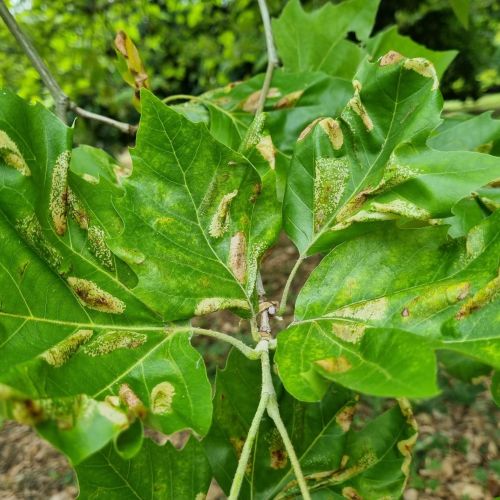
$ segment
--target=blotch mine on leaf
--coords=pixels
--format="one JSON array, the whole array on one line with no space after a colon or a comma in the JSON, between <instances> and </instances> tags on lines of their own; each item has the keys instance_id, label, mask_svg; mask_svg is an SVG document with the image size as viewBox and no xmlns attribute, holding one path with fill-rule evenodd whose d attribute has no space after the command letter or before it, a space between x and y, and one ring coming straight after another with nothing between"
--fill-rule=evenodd
<instances>
[{"instance_id":1,"label":"blotch mine on leaf","mask_svg":"<svg viewBox=\"0 0 500 500\"><path fill-rule=\"evenodd\" d=\"M462 306L455 316L457 320L461 320L500 297L500 276L497 276L478 291L466 302Z\"/></svg>"},{"instance_id":2,"label":"blotch mine on leaf","mask_svg":"<svg viewBox=\"0 0 500 500\"><path fill-rule=\"evenodd\" d=\"M356 406L353 404L348 404L338 411L335 417L336 422L341 428L344 433L348 432L351 426L355 412L356 412Z\"/></svg>"},{"instance_id":3,"label":"blotch mine on leaf","mask_svg":"<svg viewBox=\"0 0 500 500\"><path fill-rule=\"evenodd\" d=\"M431 62L424 58L419 57L415 58L406 59L403 65L405 69L412 70L427 78L432 78L433 82L432 90L437 90L439 87L439 80L434 66Z\"/></svg>"},{"instance_id":4,"label":"blotch mine on leaf","mask_svg":"<svg viewBox=\"0 0 500 500\"><path fill-rule=\"evenodd\" d=\"M45 237L41 226L35 214L25 217L17 221L16 228L25 240L51 268L58 270L62 262L62 257L57 250L53 247L51 245Z\"/></svg>"},{"instance_id":5,"label":"blotch mine on leaf","mask_svg":"<svg viewBox=\"0 0 500 500\"><path fill-rule=\"evenodd\" d=\"M67 192L67 196L69 209L69 213L77 223L81 229L87 230L89 226L89 217L87 212L83 204L68 185Z\"/></svg>"},{"instance_id":6,"label":"blotch mine on leaf","mask_svg":"<svg viewBox=\"0 0 500 500\"><path fill-rule=\"evenodd\" d=\"M158 384L154 387L151 393L151 406L153 414L163 415L168 414L172 412L172 405L173 399L175 395L175 387L169 382L164 381Z\"/></svg>"},{"instance_id":7,"label":"blotch mine on leaf","mask_svg":"<svg viewBox=\"0 0 500 500\"><path fill-rule=\"evenodd\" d=\"M289 108L294 106L300 98L304 92L304 90L298 90L287 94L280 99L274 106L275 109Z\"/></svg>"},{"instance_id":8,"label":"blotch mine on leaf","mask_svg":"<svg viewBox=\"0 0 500 500\"><path fill-rule=\"evenodd\" d=\"M68 187L67 183L69 164L71 156L71 151L63 151L58 157L53 168L51 186L49 207L56 232L58 235L62 235L66 232L67 222L68 194Z\"/></svg>"},{"instance_id":9,"label":"blotch mine on leaf","mask_svg":"<svg viewBox=\"0 0 500 500\"><path fill-rule=\"evenodd\" d=\"M339 222L346 222L354 214L358 211L368 198L372 192L372 188L368 187L359 192L348 201L339 211L336 216L336 220Z\"/></svg>"},{"instance_id":10,"label":"blotch mine on leaf","mask_svg":"<svg viewBox=\"0 0 500 500\"><path fill-rule=\"evenodd\" d=\"M461 282L459 283L447 284L437 286L420 294L405 305L402 310L401 315L404 318L423 318L428 317L466 298L470 291L470 282Z\"/></svg>"},{"instance_id":11,"label":"blotch mine on leaf","mask_svg":"<svg viewBox=\"0 0 500 500\"><path fill-rule=\"evenodd\" d=\"M119 389L119 397L132 414L142 419L146 416L147 412L146 408L141 400L132 389L128 384L122 384Z\"/></svg>"},{"instance_id":12,"label":"blotch mine on leaf","mask_svg":"<svg viewBox=\"0 0 500 500\"><path fill-rule=\"evenodd\" d=\"M114 270L114 265L113 256L110 250L105 241L105 233L103 229L95 225L91 225L88 230L88 239L89 249L97 259L103 266L109 270Z\"/></svg>"},{"instance_id":13,"label":"blotch mine on leaf","mask_svg":"<svg viewBox=\"0 0 500 500\"><path fill-rule=\"evenodd\" d=\"M79 331L71 335L40 355L40 357L53 367L60 367L66 363L76 352L80 346L84 344L93 336L93 330L79 330Z\"/></svg>"},{"instance_id":14,"label":"blotch mine on leaf","mask_svg":"<svg viewBox=\"0 0 500 500\"><path fill-rule=\"evenodd\" d=\"M195 500L206 500L206 494L201 492L196 495Z\"/></svg>"},{"instance_id":15,"label":"blotch mine on leaf","mask_svg":"<svg viewBox=\"0 0 500 500\"><path fill-rule=\"evenodd\" d=\"M469 232L467 236L466 243L466 251L468 259L475 259L484 251L486 244L484 226L479 225L472 228Z\"/></svg>"},{"instance_id":16,"label":"blotch mine on leaf","mask_svg":"<svg viewBox=\"0 0 500 500\"><path fill-rule=\"evenodd\" d=\"M288 454L285 448L281 437L279 433L276 429L273 429L270 434L269 439L269 446L270 462L271 468L278 470L286 468L288 464Z\"/></svg>"},{"instance_id":17,"label":"blotch mine on leaf","mask_svg":"<svg viewBox=\"0 0 500 500\"><path fill-rule=\"evenodd\" d=\"M83 348L83 352L89 356L94 357L106 355L119 349L134 349L139 347L147 341L147 335L145 334L132 331L124 331L119 330L115 331L108 331L100 335Z\"/></svg>"},{"instance_id":18,"label":"blotch mine on leaf","mask_svg":"<svg viewBox=\"0 0 500 500\"><path fill-rule=\"evenodd\" d=\"M247 301L242 299L231 299L219 297L212 298L208 298L204 299L197 304L195 308L195 315L202 315L209 314L218 310L231 308L248 310L250 307Z\"/></svg>"},{"instance_id":19,"label":"blotch mine on leaf","mask_svg":"<svg viewBox=\"0 0 500 500\"><path fill-rule=\"evenodd\" d=\"M332 333L337 337L346 342L355 344L359 342L363 336L365 332L366 326L362 324L358 323L342 322L333 322L332 325Z\"/></svg>"},{"instance_id":20,"label":"blotch mine on leaf","mask_svg":"<svg viewBox=\"0 0 500 500\"><path fill-rule=\"evenodd\" d=\"M315 165L314 194L314 227L315 231L319 231L324 224L328 221L335 211L339 204L345 190L349 176L349 168L347 159L329 158L317 158Z\"/></svg>"},{"instance_id":21,"label":"blotch mine on leaf","mask_svg":"<svg viewBox=\"0 0 500 500\"><path fill-rule=\"evenodd\" d=\"M262 91L260 90L254 92L247 97L243 102L241 106L244 111L254 114L257 110L258 105L261 95ZM270 87L267 93L266 99L271 98L279 97L281 94L278 88L274 87Z\"/></svg>"},{"instance_id":22,"label":"blotch mine on leaf","mask_svg":"<svg viewBox=\"0 0 500 500\"><path fill-rule=\"evenodd\" d=\"M224 195L219 203L217 209L212 218L209 229L209 234L214 238L219 238L223 236L229 227L229 211L232 200L237 196L238 190L235 190L230 193Z\"/></svg>"},{"instance_id":23,"label":"blotch mine on leaf","mask_svg":"<svg viewBox=\"0 0 500 500\"><path fill-rule=\"evenodd\" d=\"M412 436L404 440L402 440L397 443L397 447L399 451L404 457L403 462L401 466L401 470L406 478L408 478L410 473L410 467L412 459L412 450L416 442L419 434L415 432Z\"/></svg>"},{"instance_id":24,"label":"blotch mine on leaf","mask_svg":"<svg viewBox=\"0 0 500 500\"><path fill-rule=\"evenodd\" d=\"M261 139L265 121L266 119L266 113L260 113L254 117L254 119L249 126L240 146L240 151L245 154L258 144Z\"/></svg>"},{"instance_id":25,"label":"blotch mine on leaf","mask_svg":"<svg viewBox=\"0 0 500 500\"><path fill-rule=\"evenodd\" d=\"M106 402L99 402L97 408L99 413L105 418L109 421L123 429L125 429L129 426L129 422L127 417L124 412L120 410L112 405Z\"/></svg>"},{"instance_id":26,"label":"blotch mine on leaf","mask_svg":"<svg viewBox=\"0 0 500 500\"><path fill-rule=\"evenodd\" d=\"M381 203L373 202L371 205L370 210L375 212L392 214L411 219L418 220L428 220L432 215L430 212L412 203L405 200L393 200L387 203Z\"/></svg>"},{"instance_id":27,"label":"blotch mine on leaf","mask_svg":"<svg viewBox=\"0 0 500 500\"><path fill-rule=\"evenodd\" d=\"M381 66L385 66L395 64L404 59L404 55L403 57L399 52L392 50L387 53L381 57L379 59L379 65Z\"/></svg>"},{"instance_id":28,"label":"blotch mine on leaf","mask_svg":"<svg viewBox=\"0 0 500 500\"><path fill-rule=\"evenodd\" d=\"M332 145L335 150L340 150L343 144L343 135L342 130L338 121L331 118L325 118L320 121L319 125L325 132L328 136Z\"/></svg>"},{"instance_id":29,"label":"blotch mine on leaf","mask_svg":"<svg viewBox=\"0 0 500 500\"><path fill-rule=\"evenodd\" d=\"M331 316L342 317L356 319L367 321L371 321L382 320L386 315L389 304L387 297L382 297L377 299L362 302L343 307L328 315Z\"/></svg>"},{"instance_id":30,"label":"blotch mine on leaf","mask_svg":"<svg viewBox=\"0 0 500 500\"><path fill-rule=\"evenodd\" d=\"M373 194L379 194L403 183L415 177L419 174L419 171L408 166L398 163L396 158L391 154L383 173L382 179L373 191Z\"/></svg>"},{"instance_id":31,"label":"blotch mine on leaf","mask_svg":"<svg viewBox=\"0 0 500 500\"><path fill-rule=\"evenodd\" d=\"M361 100L360 93L361 88L361 84L358 80L353 80L353 86L355 90L354 96L349 100L348 105L361 119L367 131L370 132L374 127L373 123L364 106Z\"/></svg>"},{"instance_id":32,"label":"blotch mine on leaf","mask_svg":"<svg viewBox=\"0 0 500 500\"><path fill-rule=\"evenodd\" d=\"M31 171L26 162L17 145L4 130L0 130L0 155L7 165L15 169L24 176L31 176Z\"/></svg>"},{"instance_id":33,"label":"blotch mine on leaf","mask_svg":"<svg viewBox=\"0 0 500 500\"><path fill-rule=\"evenodd\" d=\"M315 363L317 365L327 372L330 373L344 373L350 370L352 366L348 359L342 355L337 357L332 357L319 360L316 360Z\"/></svg>"},{"instance_id":34,"label":"blotch mine on leaf","mask_svg":"<svg viewBox=\"0 0 500 500\"><path fill-rule=\"evenodd\" d=\"M247 271L247 262L246 255L247 247L245 234L239 230L231 239L229 253L229 266L237 280L241 283L245 282Z\"/></svg>"},{"instance_id":35,"label":"blotch mine on leaf","mask_svg":"<svg viewBox=\"0 0 500 500\"><path fill-rule=\"evenodd\" d=\"M363 500L363 498L353 487L349 486L342 488L342 496L347 499L352 500Z\"/></svg>"},{"instance_id":36,"label":"blotch mine on leaf","mask_svg":"<svg viewBox=\"0 0 500 500\"><path fill-rule=\"evenodd\" d=\"M324 118L317 118L304 128L302 132L300 134L298 138L298 142L299 142L305 139L311 132L318 122L319 122Z\"/></svg>"},{"instance_id":37,"label":"blotch mine on leaf","mask_svg":"<svg viewBox=\"0 0 500 500\"><path fill-rule=\"evenodd\" d=\"M275 168L275 156L276 150L273 143L272 139L270 135L267 135L262 137L256 146L257 149L262 156L268 163L271 169L274 170Z\"/></svg>"},{"instance_id":38,"label":"blotch mine on leaf","mask_svg":"<svg viewBox=\"0 0 500 500\"><path fill-rule=\"evenodd\" d=\"M124 312L126 307L124 302L98 287L94 282L84 279L74 277L70 277L66 280L83 305L92 309L103 312L114 314L120 314Z\"/></svg>"}]
</instances>

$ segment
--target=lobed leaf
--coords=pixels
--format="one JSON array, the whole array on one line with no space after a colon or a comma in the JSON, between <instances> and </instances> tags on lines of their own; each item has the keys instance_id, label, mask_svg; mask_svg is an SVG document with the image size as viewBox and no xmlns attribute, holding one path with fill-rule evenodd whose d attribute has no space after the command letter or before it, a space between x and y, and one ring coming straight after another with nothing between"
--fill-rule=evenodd
<instances>
[{"instance_id":1,"label":"lobed leaf","mask_svg":"<svg viewBox=\"0 0 500 500\"><path fill-rule=\"evenodd\" d=\"M497 324L498 320L500 233L500 212L496 212L469 232L467 239L449 239L446 226L409 229L386 228L341 244L330 252L313 272L302 289L297 300L294 324L279 334L276 359L284 386L296 397L305 401L318 401L325 392L330 379L355 390L373 395L418 397L431 396L436 393L435 376L436 367L432 349L448 349L460 352L495 367L500 366L500 347Z\"/></svg>"},{"instance_id":2,"label":"lobed leaf","mask_svg":"<svg viewBox=\"0 0 500 500\"><path fill-rule=\"evenodd\" d=\"M437 151L425 145L425 140L439 123L442 100L437 90L437 78L432 65L423 59L408 59L392 51L375 63L365 62L361 67L353 83L354 95L338 119L328 118L316 119L303 133L297 142L288 177L284 201L284 228L303 256L325 251L341 241L382 226L384 221L398 220L432 224L437 219L450 216L452 207L461 199L500 175L500 161L495 157L475 152Z\"/></svg>"},{"instance_id":3,"label":"lobed leaf","mask_svg":"<svg viewBox=\"0 0 500 500\"><path fill-rule=\"evenodd\" d=\"M416 438L414 422L403 415L399 408L395 408L374 420L359 432L351 429L351 424L355 411L356 399L351 392L338 386L333 385L318 404L302 403L293 398L278 384L278 400L282 416L298 456L309 487L314 494L339 494L355 491L364 498L379 498L385 495L398 499L407 476L409 467L411 444ZM228 493L242 447L259 400L260 390L260 366L244 358L237 351L231 351L225 369L217 373L214 401L214 423L204 442L214 475L221 487ZM244 481L241 498L285 498L297 496L298 492L286 450L271 420L266 416L262 421ZM385 478L375 486L372 481L372 477ZM408 443L408 448L403 448L404 443Z\"/></svg>"}]
</instances>

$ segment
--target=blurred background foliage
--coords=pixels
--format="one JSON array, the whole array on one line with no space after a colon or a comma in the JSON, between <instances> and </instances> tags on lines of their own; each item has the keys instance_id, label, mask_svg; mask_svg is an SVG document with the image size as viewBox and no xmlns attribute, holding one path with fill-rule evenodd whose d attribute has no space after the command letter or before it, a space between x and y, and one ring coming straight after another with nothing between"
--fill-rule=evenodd
<instances>
[{"instance_id":1,"label":"blurred background foliage","mask_svg":"<svg viewBox=\"0 0 500 500\"><path fill-rule=\"evenodd\" d=\"M6 3L29 35L66 93L81 106L132 123L138 120L137 112L131 104L133 91L120 77L113 40L118 30L124 30L137 45L149 76L151 87L161 97L179 93L195 94L245 78L264 70L266 62L264 39L257 0L63 0L12 0ZM446 98L476 98L487 92L497 92L500 87L500 3L496 0L382 0L374 32L396 23L400 32L435 50L458 49L459 54L446 73L441 88ZM49 104L50 97L33 68L4 25L0 22L0 87L10 88L26 98L39 99ZM102 144L119 138L119 132L88 122L80 139ZM268 0L271 15L277 16L285 4L285 0ZM302 0L306 9L318 8L329 0Z\"/></svg>"}]
</instances>

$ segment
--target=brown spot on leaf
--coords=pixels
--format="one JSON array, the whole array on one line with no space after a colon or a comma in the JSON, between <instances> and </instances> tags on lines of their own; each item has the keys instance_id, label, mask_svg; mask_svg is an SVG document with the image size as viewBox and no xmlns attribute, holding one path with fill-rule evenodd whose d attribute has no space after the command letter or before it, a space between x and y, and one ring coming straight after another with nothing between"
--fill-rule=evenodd
<instances>
[{"instance_id":1,"label":"brown spot on leaf","mask_svg":"<svg viewBox=\"0 0 500 500\"><path fill-rule=\"evenodd\" d=\"M332 357L319 360L316 360L315 363L324 370L329 373L344 373L348 371L353 367L347 358L343 356L339 356L337 357Z\"/></svg>"},{"instance_id":2,"label":"brown spot on leaf","mask_svg":"<svg viewBox=\"0 0 500 500\"><path fill-rule=\"evenodd\" d=\"M4 130L0 130L0 157L2 157L5 163L9 166L15 169L24 176L31 176L31 171L20 151L17 145Z\"/></svg>"},{"instance_id":3,"label":"brown spot on leaf","mask_svg":"<svg viewBox=\"0 0 500 500\"><path fill-rule=\"evenodd\" d=\"M347 499L352 500L364 500L362 496L352 487L348 486L349 487L344 487L342 490L342 496Z\"/></svg>"},{"instance_id":4,"label":"brown spot on leaf","mask_svg":"<svg viewBox=\"0 0 500 500\"><path fill-rule=\"evenodd\" d=\"M336 423L340 426L343 432L348 432L351 426L354 415L356 411L356 406L352 404L344 406L336 415L335 418Z\"/></svg>"},{"instance_id":5,"label":"brown spot on leaf","mask_svg":"<svg viewBox=\"0 0 500 500\"><path fill-rule=\"evenodd\" d=\"M229 227L229 213L230 207L232 200L237 196L238 190L233 191L224 195L220 201L218 206L212 218L209 229L209 234L214 238L219 238L223 236L227 231Z\"/></svg>"},{"instance_id":6,"label":"brown spot on leaf","mask_svg":"<svg viewBox=\"0 0 500 500\"><path fill-rule=\"evenodd\" d=\"M294 106L296 103L300 98L304 92L304 90L299 90L290 93L282 97L274 106L275 109L289 108Z\"/></svg>"},{"instance_id":7,"label":"brown spot on leaf","mask_svg":"<svg viewBox=\"0 0 500 500\"><path fill-rule=\"evenodd\" d=\"M114 314L120 314L124 312L126 306L125 306L124 302L98 287L94 282L84 279L73 277L69 277L67 280L70 286L81 302L87 307L103 312Z\"/></svg>"},{"instance_id":8,"label":"brown spot on leaf","mask_svg":"<svg viewBox=\"0 0 500 500\"><path fill-rule=\"evenodd\" d=\"M399 52L392 50L391 50L379 59L379 64L380 66L384 66L391 65L397 63L403 59L404 59L404 55L403 57Z\"/></svg>"},{"instance_id":9,"label":"brown spot on leaf","mask_svg":"<svg viewBox=\"0 0 500 500\"><path fill-rule=\"evenodd\" d=\"M424 58L416 58L406 59L404 63L404 69L412 70L427 78L432 78L433 82L432 90L437 90L439 87L439 80L434 66L431 62Z\"/></svg>"},{"instance_id":10,"label":"brown spot on leaf","mask_svg":"<svg viewBox=\"0 0 500 500\"><path fill-rule=\"evenodd\" d=\"M162 415L164 414L168 414L172 412L172 403L176 392L174 386L169 382L165 381L158 384L154 387L151 393L151 405L153 413Z\"/></svg>"},{"instance_id":11,"label":"brown spot on leaf","mask_svg":"<svg viewBox=\"0 0 500 500\"><path fill-rule=\"evenodd\" d=\"M141 419L145 418L147 411L143 403L140 399L131 388L128 384L122 384L119 389L119 397L122 402L126 405L131 413Z\"/></svg>"},{"instance_id":12,"label":"brown spot on leaf","mask_svg":"<svg viewBox=\"0 0 500 500\"><path fill-rule=\"evenodd\" d=\"M267 161L271 169L275 170L275 156L276 150L273 143L272 139L270 135L262 136L256 147L257 149L265 160Z\"/></svg>"},{"instance_id":13,"label":"brown spot on leaf","mask_svg":"<svg viewBox=\"0 0 500 500\"><path fill-rule=\"evenodd\" d=\"M237 280L241 283L245 282L247 270L247 260L246 251L247 249L245 233L239 231L231 238L229 254L229 266Z\"/></svg>"},{"instance_id":14,"label":"brown spot on leaf","mask_svg":"<svg viewBox=\"0 0 500 500\"><path fill-rule=\"evenodd\" d=\"M91 338L93 334L92 330L79 330L79 331L71 335L40 355L41 359L45 360L49 364L54 367L60 367L66 363L76 352L80 346L84 344Z\"/></svg>"},{"instance_id":15,"label":"brown spot on leaf","mask_svg":"<svg viewBox=\"0 0 500 500\"><path fill-rule=\"evenodd\" d=\"M343 135L342 130L338 121L331 118L325 118L320 121L319 125L325 132L327 134L334 149L337 150L341 149L343 142Z\"/></svg>"},{"instance_id":16,"label":"brown spot on leaf","mask_svg":"<svg viewBox=\"0 0 500 500\"><path fill-rule=\"evenodd\" d=\"M457 313L455 317L457 320L461 320L495 300L500 296L500 276L498 276L490 281L463 305Z\"/></svg>"},{"instance_id":17,"label":"brown spot on leaf","mask_svg":"<svg viewBox=\"0 0 500 500\"><path fill-rule=\"evenodd\" d=\"M262 91L259 90L254 92L247 97L243 102L241 106L244 111L254 114L257 110L258 105ZM270 98L279 97L281 94L278 88L274 87L270 87L268 91L266 99Z\"/></svg>"},{"instance_id":18,"label":"brown spot on leaf","mask_svg":"<svg viewBox=\"0 0 500 500\"><path fill-rule=\"evenodd\" d=\"M318 122L322 120L324 118L317 118L303 129L298 138L298 142L303 140L307 137Z\"/></svg>"},{"instance_id":19,"label":"brown spot on leaf","mask_svg":"<svg viewBox=\"0 0 500 500\"><path fill-rule=\"evenodd\" d=\"M147 334L130 331L116 330L118 331L109 331L100 335L94 340L83 348L84 353L92 357L101 356L106 355L118 349L134 349L144 344L147 340Z\"/></svg>"},{"instance_id":20,"label":"brown spot on leaf","mask_svg":"<svg viewBox=\"0 0 500 500\"><path fill-rule=\"evenodd\" d=\"M50 197L49 206L56 233L60 235L64 235L67 225L68 191L67 179L68 175L69 163L71 156L71 151L65 151L60 154L56 161L52 171L52 178L50 192Z\"/></svg>"},{"instance_id":21,"label":"brown spot on leaf","mask_svg":"<svg viewBox=\"0 0 500 500\"><path fill-rule=\"evenodd\" d=\"M67 192L68 190L68 196L67 196L70 214L77 223L81 229L87 230L89 226L89 217L87 212L81 201L79 199L68 185Z\"/></svg>"}]
</instances>

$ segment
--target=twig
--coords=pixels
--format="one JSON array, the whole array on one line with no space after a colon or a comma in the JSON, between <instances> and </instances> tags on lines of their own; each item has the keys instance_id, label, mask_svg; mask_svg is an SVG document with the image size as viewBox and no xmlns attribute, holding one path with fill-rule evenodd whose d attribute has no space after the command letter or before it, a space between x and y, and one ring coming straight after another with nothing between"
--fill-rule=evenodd
<instances>
[{"instance_id":1,"label":"twig","mask_svg":"<svg viewBox=\"0 0 500 500\"><path fill-rule=\"evenodd\" d=\"M239 494L252 449L264 411L266 411L275 424L285 446L287 452L303 498L307 500L311 498L307 488L304 476L296 453L280 414L272 378L271 366L269 352L269 339L263 339L257 346L255 351L261 353L262 381L262 386L260 399L256 413L253 419L241 454L238 463L237 470L232 483L229 500L236 500Z\"/></svg>"},{"instance_id":2,"label":"twig","mask_svg":"<svg viewBox=\"0 0 500 500\"><path fill-rule=\"evenodd\" d=\"M267 67L263 85L260 94L256 112L257 115L263 111L268 92L271 84L274 68L278 66L279 62L273 36L271 22L266 0L258 0L259 7L263 23L265 35L268 59Z\"/></svg>"},{"instance_id":3,"label":"twig","mask_svg":"<svg viewBox=\"0 0 500 500\"><path fill-rule=\"evenodd\" d=\"M291 285L298 269L302 263L305 257L299 257L291 271L286 283L284 289L279 308L279 314L284 314L286 310L287 301Z\"/></svg>"},{"instance_id":4,"label":"twig","mask_svg":"<svg viewBox=\"0 0 500 500\"><path fill-rule=\"evenodd\" d=\"M77 106L71 102L69 108L73 111L79 116L97 121L107 124L116 128L123 132L131 135L135 135L139 126L118 121L109 117L92 112L86 110L82 108Z\"/></svg>"},{"instance_id":5,"label":"twig","mask_svg":"<svg viewBox=\"0 0 500 500\"><path fill-rule=\"evenodd\" d=\"M261 353L250 347L241 341L231 336L224 333L213 330L200 328L189 326L183 327L175 327L171 328L167 327L167 331L172 332L182 332L180 331L192 332L193 334L207 336L219 339L230 344L236 348L249 359L255 360L261 358Z\"/></svg>"},{"instance_id":6,"label":"twig","mask_svg":"<svg viewBox=\"0 0 500 500\"><path fill-rule=\"evenodd\" d=\"M443 111L445 114L458 113L474 113L472 114L480 113L491 110L497 114L500 110L500 93L496 93L494 94L487 94L476 100L467 99L466 101L454 100L445 101Z\"/></svg>"},{"instance_id":7,"label":"twig","mask_svg":"<svg viewBox=\"0 0 500 500\"><path fill-rule=\"evenodd\" d=\"M54 101L57 115L64 123L68 123L66 115L69 108L79 116L108 124L122 131L133 135L137 130L137 126L132 125L112 119L103 115L91 112L79 107L69 99L60 86L41 57L34 45L21 28L6 6L4 0L0 0L0 16L13 36L26 54L39 74L42 80L49 91Z\"/></svg>"}]
</instances>

